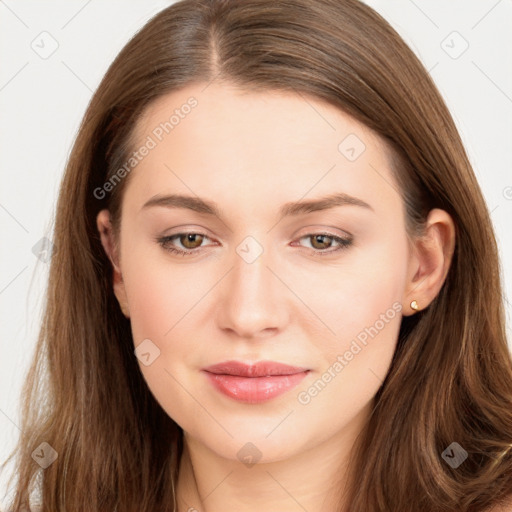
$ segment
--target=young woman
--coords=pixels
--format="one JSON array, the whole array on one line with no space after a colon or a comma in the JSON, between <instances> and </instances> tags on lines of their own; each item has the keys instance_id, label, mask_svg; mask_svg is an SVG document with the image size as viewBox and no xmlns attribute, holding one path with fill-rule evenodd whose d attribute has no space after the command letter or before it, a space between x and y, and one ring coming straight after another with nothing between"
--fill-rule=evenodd
<instances>
[{"instance_id":1,"label":"young woman","mask_svg":"<svg viewBox=\"0 0 512 512\"><path fill-rule=\"evenodd\" d=\"M45 320L26 387L13 511L28 507L32 490L43 511L203 511L470 512L512 510L512 363L506 340L497 248L488 211L451 116L427 72L396 32L373 9L355 0L224 1L220 0L182 0L159 13L122 49L91 100L67 166L59 198Z\"/></svg>"}]
</instances>

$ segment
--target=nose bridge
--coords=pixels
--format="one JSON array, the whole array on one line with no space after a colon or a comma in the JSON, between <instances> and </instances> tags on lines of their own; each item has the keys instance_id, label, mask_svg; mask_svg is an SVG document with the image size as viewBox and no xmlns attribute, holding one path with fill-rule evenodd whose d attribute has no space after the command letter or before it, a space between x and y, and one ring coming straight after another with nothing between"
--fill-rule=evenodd
<instances>
[{"instance_id":1,"label":"nose bridge","mask_svg":"<svg viewBox=\"0 0 512 512\"><path fill-rule=\"evenodd\" d=\"M280 327L283 320L284 306L277 298L279 294L278 288L283 286L267 266L272 267L271 261L272 251L263 246L262 242L250 236L244 239L236 248L233 257L233 266L225 285L224 301L221 305L222 311L221 316L223 327L234 330L241 336L251 337L266 329Z\"/></svg>"}]
</instances>

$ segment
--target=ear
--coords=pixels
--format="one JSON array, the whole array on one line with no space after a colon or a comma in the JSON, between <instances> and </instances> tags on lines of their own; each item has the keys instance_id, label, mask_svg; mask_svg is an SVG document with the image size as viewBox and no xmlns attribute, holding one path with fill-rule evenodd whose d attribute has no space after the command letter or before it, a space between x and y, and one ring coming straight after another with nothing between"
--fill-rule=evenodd
<instances>
[{"instance_id":1,"label":"ear","mask_svg":"<svg viewBox=\"0 0 512 512\"><path fill-rule=\"evenodd\" d=\"M412 241L413 249L409 263L409 273L405 291L405 306L403 310L404 316L412 315L418 310L424 309L435 299L442 287L449 270L455 247L455 227L452 218L446 211L437 208L431 210L428 215L424 235ZM410 306L412 301L416 301L418 309L414 309Z\"/></svg>"},{"instance_id":2,"label":"ear","mask_svg":"<svg viewBox=\"0 0 512 512\"><path fill-rule=\"evenodd\" d=\"M110 218L109 210L105 209L99 212L97 216L97 228L100 235L102 245L113 267L113 289L123 314L128 318L130 317L126 292L122 276L118 251L118 247L114 238L114 235Z\"/></svg>"}]
</instances>

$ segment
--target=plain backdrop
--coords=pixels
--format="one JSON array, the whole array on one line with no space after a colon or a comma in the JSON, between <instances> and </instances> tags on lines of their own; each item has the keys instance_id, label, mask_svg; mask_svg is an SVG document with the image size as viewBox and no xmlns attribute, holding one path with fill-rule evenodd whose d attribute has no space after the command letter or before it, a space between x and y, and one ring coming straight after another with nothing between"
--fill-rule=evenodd
<instances>
[{"instance_id":1,"label":"plain backdrop","mask_svg":"<svg viewBox=\"0 0 512 512\"><path fill-rule=\"evenodd\" d=\"M41 2L34 0L0 0L0 146L1 150L0 225L2 232L0 272L1 355L0 360L0 462L13 447L19 431L19 393L38 334L49 263L35 256L43 237L52 238L53 215L60 181L76 132L89 100L109 65L126 42L151 16L172 3L161 0L68 0ZM436 82L455 119L490 210L501 253L505 300L511 296L512 287L512 75L510 52L512 45L512 1L505 0L367 0L369 4L385 17L418 55ZM511 304L507 301L508 336L511 344ZM0 496L7 492L4 474L0 479Z\"/></svg>"}]
</instances>

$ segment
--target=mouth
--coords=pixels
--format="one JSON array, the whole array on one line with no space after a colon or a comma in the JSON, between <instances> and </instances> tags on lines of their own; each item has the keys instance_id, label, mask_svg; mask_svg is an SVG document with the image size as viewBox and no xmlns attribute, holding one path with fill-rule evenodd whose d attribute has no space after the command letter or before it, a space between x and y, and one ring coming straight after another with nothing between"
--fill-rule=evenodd
<instances>
[{"instance_id":1,"label":"mouth","mask_svg":"<svg viewBox=\"0 0 512 512\"><path fill-rule=\"evenodd\" d=\"M264 402L283 394L297 386L310 371L310 369L286 365L271 361L264 361L253 364L248 364L237 361L227 361L202 369L205 375L216 390L237 401L248 403L259 403Z\"/></svg>"}]
</instances>

